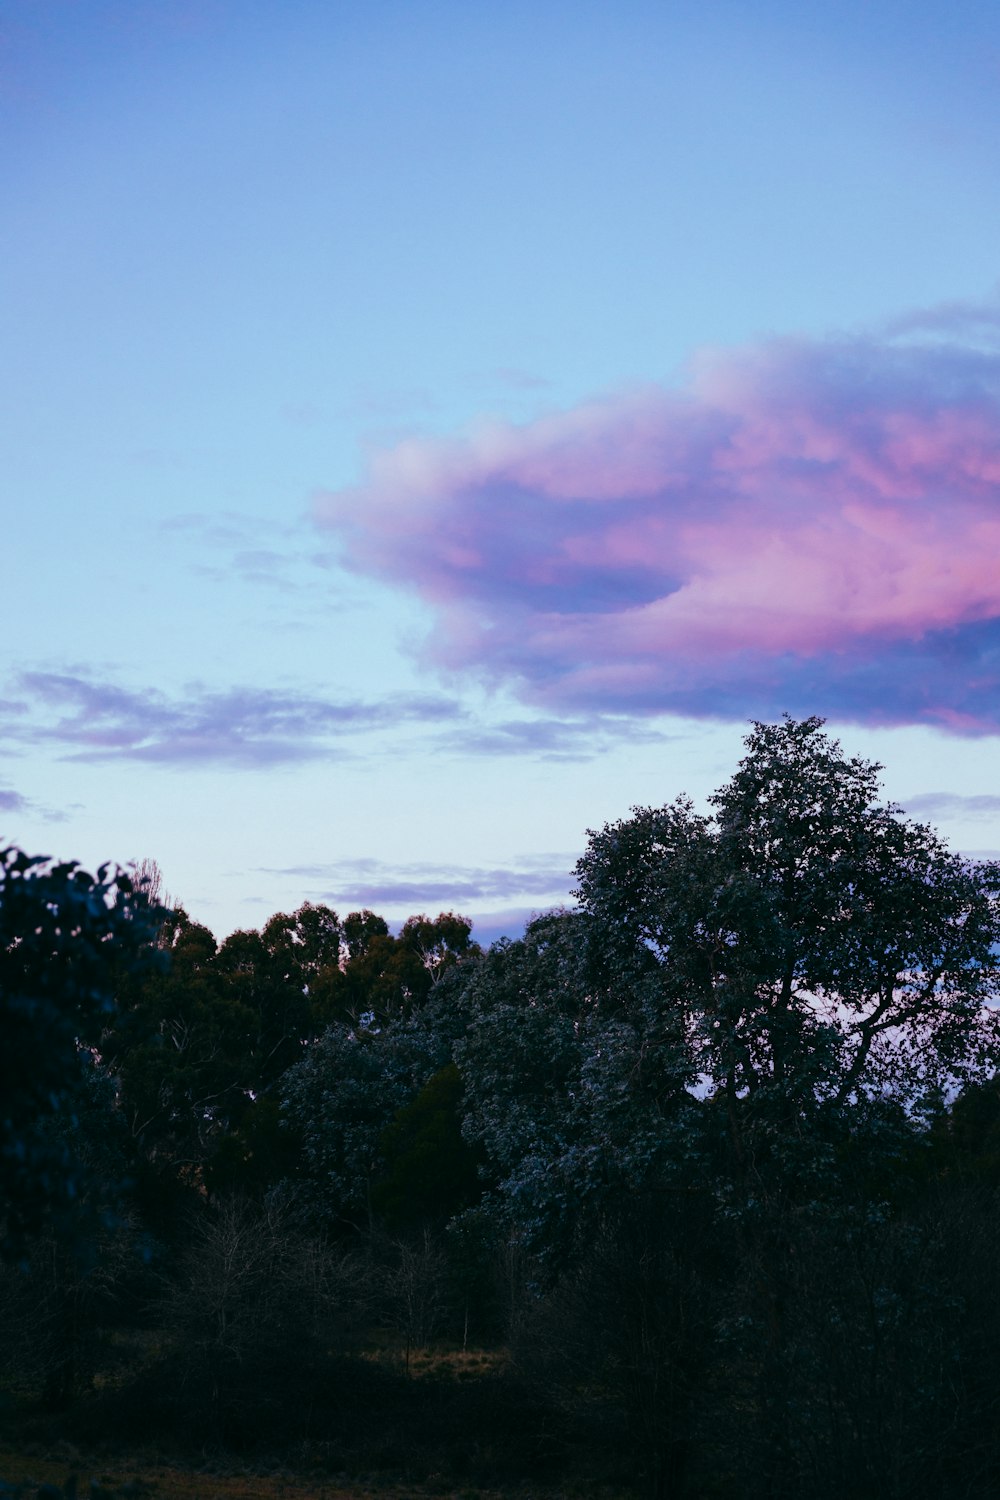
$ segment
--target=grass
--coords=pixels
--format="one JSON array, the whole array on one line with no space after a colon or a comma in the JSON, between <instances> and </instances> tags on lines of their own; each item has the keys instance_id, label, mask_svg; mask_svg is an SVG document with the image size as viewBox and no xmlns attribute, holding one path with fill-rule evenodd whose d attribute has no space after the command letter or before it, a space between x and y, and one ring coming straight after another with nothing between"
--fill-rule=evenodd
<instances>
[{"instance_id":1,"label":"grass","mask_svg":"<svg viewBox=\"0 0 1000 1500\"><path fill-rule=\"evenodd\" d=\"M63 1446L63 1452L29 1453L6 1446L0 1447L0 1479L12 1484L53 1485L60 1489L75 1475L83 1498L91 1481L111 1490L126 1489L137 1500L567 1500L567 1496L584 1493L578 1487L554 1489L532 1485L529 1492L522 1488L498 1490L465 1485L456 1486L431 1479L422 1484L356 1480L310 1480L283 1470L275 1473L256 1472L251 1468L208 1463L202 1468L186 1468L151 1457L123 1456L117 1459L100 1458ZM616 1500L617 1492L601 1491L602 1500ZM587 1494L596 1500L595 1494L587 1488Z\"/></svg>"},{"instance_id":2,"label":"grass","mask_svg":"<svg viewBox=\"0 0 1000 1500\"><path fill-rule=\"evenodd\" d=\"M574 1476L561 1476L552 1443L564 1443L517 1390L502 1383L510 1359L506 1350L438 1344L412 1348L407 1370L404 1349L386 1341L357 1358L353 1371L334 1371L332 1386L316 1395L326 1423L297 1423L293 1395L286 1416L262 1406L263 1422L254 1422L251 1383L249 1429L233 1442L184 1406L172 1413L169 1399L177 1390L175 1374L158 1372L156 1359L136 1358L126 1372L151 1383L132 1394L118 1371L65 1416L48 1415L32 1400L4 1401L0 1431L0 1481L26 1487L26 1500L44 1483L62 1492L75 1476L80 1500L88 1500L91 1483L127 1500L565 1500L572 1495L594 1500L612 1500L622 1492L604 1486L582 1450L567 1455ZM163 1418L150 1424L136 1417L152 1410ZM246 1416L238 1391L234 1405Z\"/></svg>"},{"instance_id":3,"label":"grass","mask_svg":"<svg viewBox=\"0 0 1000 1500\"><path fill-rule=\"evenodd\" d=\"M393 1343L365 1352L361 1357L374 1363L398 1370L408 1369L409 1376L414 1379L425 1377L461 1380L469 1380L500 1372L508 1363L509 1357L506 1350L473 1348L464 1350L450 1346L418 1346L411 1349L407 1368L405 1346Z\"/></svg>"},{"instance_id":4,"label":"grass","mask_svg":"<svg viewBox=\"0 0 1000 1500\"><path fill-rule=\"evenodd\" d=\"M435 1485L433 1481L421 1486L362 1482L312 1481L283 1472L268 1474L238 1468L226 1473L213 1465L199 1471L151 1460L93 1458L81 1452L54 1454L24 1453L7 1447L0 1448L0 1478L12 1484L51 1484L61 1489L72 1476L77 1476L83 1496L91 1479L111 1490L127 1485L134 1494L154 1500L425 1500L505 1500L501 1492L466 1487L457 1489Z\"/></svg>"}]
</instances>

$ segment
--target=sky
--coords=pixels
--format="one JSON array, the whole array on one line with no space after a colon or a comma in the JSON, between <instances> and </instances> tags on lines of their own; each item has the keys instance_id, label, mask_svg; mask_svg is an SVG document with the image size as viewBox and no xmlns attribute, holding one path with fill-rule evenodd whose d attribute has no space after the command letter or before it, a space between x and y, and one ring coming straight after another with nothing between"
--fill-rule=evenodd
<instances>
[{"instance_id":1,"label":"sky","mask_svg":"<svg viewBox=\"0 0 1000 1500\"><path fill-rule=\"evenodd\" d=\"M699 804L733 772L749 720L821 714L848 750L883 762L885 794L972 855L1000 849L1000 10L984 0L754 0L378 0L0 0L0 537L0 841L86 865L155 858L171 894L220 937L312 900L402 918L451 908L473 917L480 940L519 931L528 915L568 901L587 830L688 792Z\"/></svg>"}]
</instances>

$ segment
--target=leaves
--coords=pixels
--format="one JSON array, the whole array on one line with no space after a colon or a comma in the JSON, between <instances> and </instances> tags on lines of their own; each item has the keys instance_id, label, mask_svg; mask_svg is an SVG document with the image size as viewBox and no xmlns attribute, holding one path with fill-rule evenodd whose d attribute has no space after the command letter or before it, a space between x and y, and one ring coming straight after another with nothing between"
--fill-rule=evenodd
<instances>
[{"instance_id":1,"label":"leaves","mask_svg":"<svg viewBox=\"0 0 1000 1500\"><path fill-rule=\"evenodd\" d=\"M86 1093L86 1067L115 1008L115 994L123 975L157 967L156 934L163 914L123 871L105 864L94 878L74 863L57 863L10 848L0 850L0 1212L4 1217L3 1248L12 1253L23 1234L67 1210L80 1194L85 1173L72 1141L75 1101Z\"/></svg>"}]
</instances>

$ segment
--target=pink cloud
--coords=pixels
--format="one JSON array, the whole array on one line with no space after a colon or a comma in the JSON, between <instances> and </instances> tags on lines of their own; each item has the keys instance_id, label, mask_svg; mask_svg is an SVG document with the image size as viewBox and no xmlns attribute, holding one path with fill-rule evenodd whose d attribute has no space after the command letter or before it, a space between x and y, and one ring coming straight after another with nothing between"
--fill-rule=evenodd
<instances>
[{"instance_id":1,"label":"pink cloud","mask_svg":"<svg viewBox=\"0 0 1000 1500\"><path fill-rule=\"evenodd\" d=\"M647 387L516 427L490 423L452 440L411 440L375 455L365 484L317 500L317 520L341 534L349 567L415 589L436 608L436 624L425 649L431 661L513 681L528 699L553 707L733 714L808 709L877 722L932 721L959 731L994 730L1000 723L1000 354L997 347L887 339L784 340L741 351L702 354L682 391Z\"/></svg>"}]
</instances>

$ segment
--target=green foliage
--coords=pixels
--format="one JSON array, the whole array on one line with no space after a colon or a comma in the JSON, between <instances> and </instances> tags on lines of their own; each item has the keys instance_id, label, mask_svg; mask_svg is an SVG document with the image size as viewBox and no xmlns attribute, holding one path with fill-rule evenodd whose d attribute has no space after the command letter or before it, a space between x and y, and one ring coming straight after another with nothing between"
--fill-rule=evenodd
<instances>
[{"instance_id":1,"label":"green foliage","mask_svg":"<svg viewBox=\"0 0 1000 1500\"><path fill-rule=\"evenodd\" d=\"M300 1146L293 1129L279 1129L278 1105L285 1075L307 1058L307 1050L331 1023L347 1034L374 1036L380 1027L395 1026L434 1010L430 998L444 993L449 972L478 953L468 920L447 912L434 919L413 917L394 938L383 919L368 911L351 913L343 922L330 907L306 903L292 914L276 913L260 931L237 930L218 947L212 934L178 909L169 914L159 933L160 948L170 958L169 969L122 980L118 1010L103 1031L101 1052L120 1084L122 1109L135 1145L137 1177L146 1201L171 1200L192 1191L260 1193L295 1170ZM408 1095L390 1087L386 1114L379 1103L362 1104L357 1089L352 1095L360 1117L372 1119L376 1137ZM354 1120L344 1158L353 1173L369 1148L358 1145L367 1127ZM305 1153L307 1165L315 1160L311 1121ZM380 1090L372 1078L373 1102Z\"/></svg>"},{"instance_id":2,"label":"green foliage","mask_svg":"<svg viewBox=\"0 0 1000 1500\"><path fill-rule=\"evenodd\" d=\"M462 1138L461 1125L463 1084L457 1065L450 1063L431 1076L413 1099L401 1107L378 1141L383 1168L372 1190L372 1209L391 1231L431 1224L442 1225L472 1204L479 1194L478 1166L481 1156Z\"/></svg>"},{"instance_id":3,"label":"green foliage","mask_svg":"<svg viewBox=\"0 0 1000 1500\"><path fill-rule=\"evenodd\" d=\"M485 1405L521 1381L541 1443L523 1471L536 1479L554 1442L602 1446L612 1471L623 1453L652 1496L838 1500L847 1494L988 1500L1000 1487L995 1398L1000 1323L993 1271L998 1223L1000 865L962 860L930 829L878 801L878 767L845 753L817 719L753 726L737 771L700 812L684 798L593 831L578 867L580 909L536 919L521 938L480 953L466 918L413 916L394 937L381 916L306 905L222 943L180 911L145 915L124 881L4 856L0 1015L7 1052L0 1171L10 1224L23 1225L29 1178L49 1205L85 1193L84 1173L119 1177L130 1153L143 1211L183 1188L190 1202L159 1247L156 1353L129 1388L100 1399L149 1433L173 1419L201 1443L327 1438L341 1455L361 1426L402 1471L435 1421L454 1448L457 1381L433 1390L411 1348L444 1334L507 1336L512 1364L467 1407L460 1442L479 1453ZM78 1396L114 1341L96 1337L127 1272L101 1284L48 1237L0 1279L0 1334L13 1374L53 1401ZM375 1360L347 1358L361 1343L406 1354L408 1421L389 1434L381 1401L394 1380ZM102 1268L135 1252L125 1223L103 1241Z\"/></svg>"},{"instance_id":4,"label":"green foliage","mask_svg":"<svg viewBox=\"0 0 1000 1500\"><path fill-rule=\"evenodd\" d=\"M382 1143L387 1128L433 1074L447 1061L448 1044L431 1029L411 1023L397 1022L377 1030L357 1030L339 1023L329 1027L282 1080L282 1114L301 1142L300 1199L313 1222L341 1227L370 1228L374 1221L373 1191L385 1168Z\"/></svg>"},{"instance_id":5,"label":"green foliage","mask_svg":"<svg viewBox=\"0 0 1000 1500\"><path fill-rule=\"evenodd\" d=\"M376 1026L408 1018L420 1011L450 969L481 951L471 940L471 920L448 912L432 920L422 915L408 918L397 937L392 937L384 921L369 912L351 913L344 926L347 957L336 994L337 1013L349 1024Z\"/></svg>"},{"instance_id":6,"label":"green foliage","mask_svg":"<svg viewBox=\"0 0 1000 1500\"><path fill-rule=\"evenodd\" d=\"M710 1190L726 1209L855 1193L907 1149L922 1110L935 1109L943 1092L996 1066L997 1016L1000 869L954 856L933 831L877 803L877 767L850 757L813 720L754 726L736 776L711 799L712 816L700 814L684 798L661 809L644 808L594 834L578 867L581 911L534 922L521 942L498 945L471 973L466 1002L474 1019L455 1052L467 1084L467 1134L482 1143L498 1177L499 1201L528 1242L557 1259L565 1254L568 1233L629 1193Z\"/></svg>"},{"instance_id":7,"label":"green foliage","mask_svg":"<svg viewBox=\"0 0 1000 1500\"><path fill-rule=\"evenodd\" d=\"M124 976L152 968L156 930L162 915L121 871L105 865L92 877L74 863L59 864L9 848L0 851L0 1223L0 1248L8 1254L17 1249L23 1236L50 1219L68 1228L88 1174L73 1137L92 1062L91 1054L114 1012L116 991Z\"/></svg>"},{"instance_id":8,"label":"green foliage","mask_svg":"<svg viewBox=\"0 0 1000 1500\"><path fill-rule=\"evenodd\" d=\"M521 942L498 945L470 974L466 999L472 1021L454 1051L467 1087L466 1135L483 1146L495 1182L488 1202L498 1235L511 1234L534 1255L536 1296L520 1314L522 1357L556 1391L580 1392L588 1348L581 1303L615 1287L612 1267L632 1266L609 1306L592 1393L631 1422L657 1496L699 1491L688 1460L706 1447L718 1379L736 1391L743 1430L732 1430L742 1494L792 1497L816 1488L824 1463L846 1465L851 1454L900 1495L915 1481L913 1465L899 1456L925 1421L943 1420L949 1397L939 1375L950 1295L930 1233L921 1225L897 1226L918 1147L947 1096L996 1070L1000 868L954 856L932 830L877 802L878 767L848 756L813 720L754 726L737 772L701 815L686 798L594 831L578 867L580 912L532 923ZM843 1410L863 1367L883 1415L903 1370L918 1370L885 1452L870 1433L862 1455ZM935 1355L921 1363L901 1315L908 1307ZM821 1267L828 1301L817 1306L809 1279ZM827 1347L843 1362L832 1384L822 1372ZM929 1289L921 1280L923 1262L939 1268Z\"/></svg>"},{"instance_id":9,"label":"green foliage","mask_svg":"<svg viewBox=\"0 0 1000 1500\"><path fill-rule=\"evenodd\" d=\"M472 1017L466 1036L454 1050L467 1087L466 1133L482 1145L496 1182L494 1202L500 1215L550 1268L562 1264L582 1223L596 1224L611 1202L652 1182L681 1186L702 1154L701 1103L690 1091L696 1076L670 1011L663 1010L656 968L647 956L617 969L611 979L594 966L595 922L587 913L562 913L533 921L522 940L498 944L471 975L466 998Z\"/></svg>"},{"instance_id":10,"label":"green foliage","mask_svg":"<svg viewBox=\"0 0 1000 1500\"><path fill-rule=\"evenodd\" d=\"M435 1221L452 1201L456 1207L470 1195L471 1153L459 1135L456 1112L460 1089L452 1073L444 1074L423 1098L421 1094L450 1062L454 1043L466 1026L465 978L480 962L480 949L470 941L470 921L445 913L433 921L421 917L409 919L397 940L382 932L367 912L361 940L352 926L354 947L342 963L345 993L354 995L348 1018L332 1023L281 1080L282 1119L301 1145L300 1163L295 1178L308 1212L317 1223L371 1228L383 1208L397 1225Z\"/></svg>"},{"instance_id":11,"label":"green foliage","mask_svg":"<svg viewBox=\"0 0 1000 1500\"><path fill-rule=\"evenodd\" d=\"M855 1120L889 1097L912 1109L936 1104L941 1088L983 1073L997 1056L997 1020L987 1004L998 994L999 866L967 862L949 851L934 831L876 803L878 767L845 755L815 719L754 727L735 777L711 799L715 816L701 817L683 800L660 810L636 809L633 818L595 833L578 868L581 900L608 938L609 955L647 950L657 957L665 995L710 1092L727 1098L734 1151L745 1153L747 1120L770 1117L777 1127L850 1105Z\"/></svg>"},{"instance_id":12,"label":"green foliage","mask_svg":"<svg viewBox=\"0 0 1000 1500\"><path fill-rule=\"evenodd\" d=\"M160 1180L229 1189L265 1186L287 1169L287 1140L278 1135L275 1108L266 1106L281 1076L323 1026L332 987L340 978L341 927L334 912L308 903L293 914L276 914L260 932L237 931L219 947L211 933L179 910L170 914L160 940L171 961L166 972L148 974L122 986L119 1011L101 1043L106 1061L121 1083L121 1104L145 1172Z\"/></svg>"}]
</instances>

